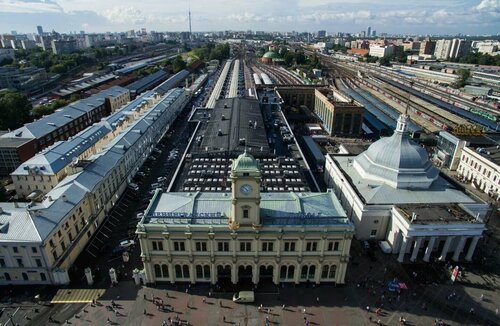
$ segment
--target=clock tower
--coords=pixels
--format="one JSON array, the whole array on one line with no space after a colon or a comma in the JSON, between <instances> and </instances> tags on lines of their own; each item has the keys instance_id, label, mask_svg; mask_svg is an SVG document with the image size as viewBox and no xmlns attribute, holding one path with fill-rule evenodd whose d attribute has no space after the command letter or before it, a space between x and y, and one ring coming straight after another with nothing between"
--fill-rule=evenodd
<instances>
[{"instance_id":1,"label":"clock tower","mask_svg":"<svg viewBox=\"0 0 500 326\"><path fill-rule=\"evenodd\" d=\"M231 229L236 229L240 226L254 226L258 227L261 225L260 216L260 197L261 171L258 163L253 156L245 152L237 157L233 162L231 169L230 177L232 185L232 205L229 225Z\"/></svg>"}]
</instances>

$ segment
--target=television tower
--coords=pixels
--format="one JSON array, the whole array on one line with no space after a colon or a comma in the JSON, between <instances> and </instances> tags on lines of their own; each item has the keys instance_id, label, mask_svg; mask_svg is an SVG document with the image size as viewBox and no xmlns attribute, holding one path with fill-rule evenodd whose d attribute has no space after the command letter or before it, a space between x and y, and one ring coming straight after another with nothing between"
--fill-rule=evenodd
<instances>
[{"instance_id":1,"label":"television tower","mask_svg":"<svg viewBox=\"0 0 500 326\"><path fill-rule=\"evenodd\" d=\"M192 41L192 33L191 22L191 18L190 5L189 8L188 14L189 26L189 40Z\"/></svg>"}]
</instances>

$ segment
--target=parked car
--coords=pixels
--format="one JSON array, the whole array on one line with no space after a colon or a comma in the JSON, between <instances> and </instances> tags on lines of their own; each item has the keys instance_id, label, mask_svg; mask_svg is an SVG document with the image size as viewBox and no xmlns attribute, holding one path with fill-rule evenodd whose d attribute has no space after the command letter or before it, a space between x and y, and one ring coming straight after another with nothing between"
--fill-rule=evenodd
<instances>
[{"instance_id":1,"label":"parked car","mask_svg":"<svg viewBox=\"0 0 500 326\"><path fill-rule=\"evenodd\" d=\"M135 244L135 241L133 240L124 240L122 241L121 241L119 246L123 248L127 248L130 247Z\"/></svg>"},{"instance_id":2,"label":"parked car","mask_svg":"<svg viewBox=\"0 0 500 326\"><path fill-rule=\"evenodd\" d=\"M164 177L158 177L157 180L158 182L162 182L166 181L166 178Z\"/></svg>"},{"instance_id":3,"label":"parked car","mask_svg":"<svg viewBox=\"0 0 500 326\"><path fill-rule=\"evenodd\" d=\"M139 185L135 183L130 183L128 186L129 188L135 191L138 191L139 189Z\"/></svg>"}]
</instances>

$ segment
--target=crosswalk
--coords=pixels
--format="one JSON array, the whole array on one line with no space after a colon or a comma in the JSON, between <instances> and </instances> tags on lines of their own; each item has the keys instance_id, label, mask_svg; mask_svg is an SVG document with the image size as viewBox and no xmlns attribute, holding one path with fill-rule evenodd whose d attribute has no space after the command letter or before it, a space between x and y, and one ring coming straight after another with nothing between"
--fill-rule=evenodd
<instances>
[{"instance_id":1,"label":"crosswalk","mask_svg":"<svg viewBox=\"0 0 500 326\"><path fill-rule=\"evenodd\" d=\"M93 299L97 299L105 293L105 289L60 289L56 294L50 302L54 304L59 303L91 303Z\"/></svg>"}]
</instances>

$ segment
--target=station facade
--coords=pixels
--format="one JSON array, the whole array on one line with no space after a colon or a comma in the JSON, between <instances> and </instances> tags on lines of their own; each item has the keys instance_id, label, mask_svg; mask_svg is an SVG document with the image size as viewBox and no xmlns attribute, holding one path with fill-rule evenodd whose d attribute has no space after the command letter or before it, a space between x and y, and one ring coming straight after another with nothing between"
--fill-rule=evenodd
<instances>
[{"instance_id":1,"label":"station facade","mask_svg":"<svg viewBox=\"0 0 500 326\"><path fill-rule=\"evenodd\" d=\"M153 284L160 282L218 283L247 284L256 285L261 282L271 282L277 285L281 282L296 283L306 282L343 284L347 266L351 241L354 234L354 228L333 192L317 193L303 192L261 193L261 170L259 162L246 151L233 161L230 174L231 192L200 192L156 193L138 226L137 232L140 242L146 283Z\"/></svg>"}]
</instances>

